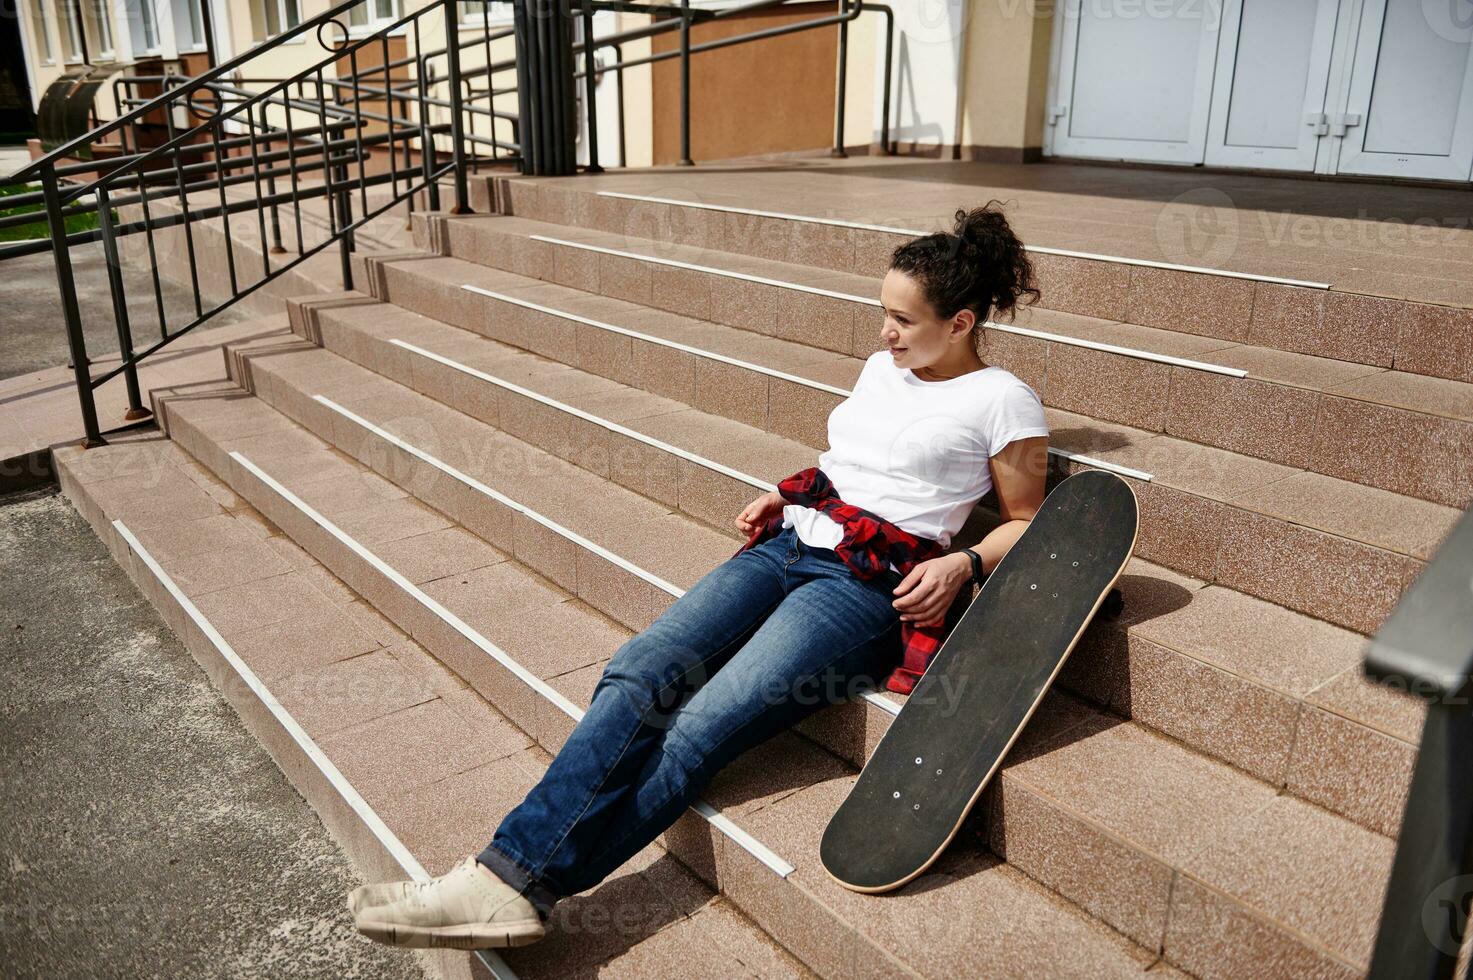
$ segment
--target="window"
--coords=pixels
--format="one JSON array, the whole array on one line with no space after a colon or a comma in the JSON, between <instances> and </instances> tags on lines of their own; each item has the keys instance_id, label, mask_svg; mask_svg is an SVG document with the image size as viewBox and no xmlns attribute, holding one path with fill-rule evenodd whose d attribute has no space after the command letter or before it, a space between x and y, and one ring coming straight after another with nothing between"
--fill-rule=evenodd
<instances>
[{"instance_id":1,"label":"window","mask_svg":"<svg viewBox=\"0 0 1473 980\"><path fill-rule=\"evenodd\" d=\"M180 50L202 50L206 45L206 37L204 29L202 0L172 0L173 15L175 27L176 44Z\"/></svg>"},{"instance_id":2,"label":"window","mask_svg":"<svg viewBox=\"0 0 1473 980\"><path fill-rule=\"evenodd\" d=\"M92 7L98 35L98 52L100 57L109 59L114 56L115 48L110 9L110 0L93 0Z\"/></svg>"},{"instance_id":3,"label":"window","mask_svg":"<svg viewBox=\"0 0 1473 980\"><path fill-rule=\"evenodd\" d=\"M49 16L46 0L33 0L33 25L40 57L43 64L54 64L54 55L51 42Z\"/></svg>"},{"instance_id":4,"label":"window","mask_svg":"<svg viewBox=\"0 0 1473 980\"><path fill-rule=\"evenodd\" d=\"M70 63L84 60L85 51L84 46L84 34L80 4L81 0L61 0L63 8L63 16L66 28L66 58Z\"/></svg>"},{"instance_id":5,"label":"window","mask_svg":"<svg viewBox=\"0 0 1473 980\"><path fill-rule=\"evenodd\" d=\"M158 51L161 46L157 20L157 13L154 6L158 0L127 0L125 10L134 51L138 53L149 53Z\"/></svg>"},{"instance_id":6,"label":"window","mask_svg":"<svg viewBox=\"0 0 1473 980\"><path fill-rule=\"evenodd\" d=\"M299 0L258 0L258 11L262 18L258 26L264 33L264 37L270 38L299 26L301 20Z\"/></svg>"},{"instance_id":7,"label":"window","mask_svg":"<svg viewBox=\"0 0 1473 980\"><path fill-rule=\"evenodd\" d=\"M513 4L508 0L462 0L458 3L461 23L465 25L508 24L513 21Z\"/></svg>"},{"instance_id":8,"label":"window","mask_svg":"<svg viewBox=\"0 0 1473 980\"><path fill-rule=\"evenodd\" d=\"M398 19L399 15L397 0L365 0L349 10L349 24L352 29L365 29L390 23Z\"/></svg>"}]
</instances>

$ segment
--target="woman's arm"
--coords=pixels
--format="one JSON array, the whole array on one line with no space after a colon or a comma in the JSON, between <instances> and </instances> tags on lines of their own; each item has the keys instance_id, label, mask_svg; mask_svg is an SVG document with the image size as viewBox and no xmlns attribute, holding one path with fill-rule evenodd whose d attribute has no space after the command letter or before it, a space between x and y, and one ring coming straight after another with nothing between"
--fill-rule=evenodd
<instances>
[{"instance_id":1,"label":"woman's arm","mask_svg":"<svg viewBox=\"0 0 1473 980\"><path fill-rule=\"evenodd\" d=\"M1003 522L972 549L982 556L984 570L990 573L1021 534L1043 503L1047 469L1047 435L1013 440L989 460ZM891 604L900 612L902 621L913 621L923 626L941 624L949 605L972 574L970 559L964 549L915 565L894 591L900 596Z\"/></svg>"},{"instance_id":2,"label":"woman's arm","mask_svg":"<svg viewBox=\"0 0 1473 980\"><path fill-rule=\"evenodd\" d=\"M1002 522L971 549L981 555L984 572L990 573L1022 534L1043 503L1047 471L1047 435L1014 440L990 459L991 472ZM964 563L970 576L970 562L963 550L956 552L957 561Z\"/></svg>"}]
</instances>

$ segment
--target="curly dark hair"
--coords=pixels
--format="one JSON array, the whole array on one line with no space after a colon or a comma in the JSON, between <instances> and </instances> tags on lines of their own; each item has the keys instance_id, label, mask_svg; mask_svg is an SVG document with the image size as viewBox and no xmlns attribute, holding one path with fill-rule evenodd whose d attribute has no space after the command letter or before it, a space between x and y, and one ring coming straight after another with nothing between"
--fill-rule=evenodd
<instances>
[{"instance_id":1,"label":"curly dark hair","mask_svg":"<svg viewBox=\"0 0 1473 980\"><path fill-rule=\"evenodd\" d=\"M1033 268L1022 242L1017 238L1002 211L1001 201L993 200L981 207L955 210L952 232L937 232L911 240L893 249L889 267L915 277L927 301L942 318L950 318L964 308L971 309L978 318L973 340L981 352L982 323L988 319L1011 319L1018 305L1035 303L1041 296L1033 281Z\"/></svg>"}]
</instances>

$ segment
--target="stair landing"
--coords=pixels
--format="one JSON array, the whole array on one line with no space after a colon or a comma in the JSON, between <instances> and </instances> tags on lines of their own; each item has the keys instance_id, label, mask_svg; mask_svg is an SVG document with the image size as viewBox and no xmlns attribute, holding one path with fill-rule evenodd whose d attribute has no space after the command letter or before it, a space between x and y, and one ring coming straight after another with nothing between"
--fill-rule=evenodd
<instances>
[{"instance_id":1,"label":"stair landing","mask_svg":"<svg viewBox=\"0 0 1473 980\"><path fill-rule=\"evenodd\" d=\"M1461 189L1133 167L1057 163L1018 165L873 156L842 159L794 157L702 162L693 167L663 167L556 178L515 178L556 184L574 182L580 190L624 192L930 231L949 227L953 210L1001 200L1019 237L1030 245L1328 284L1334 290L1466 308L1473 307L1473 230L1468 221L1468 193Z\"/></svg>"}]
</instances>

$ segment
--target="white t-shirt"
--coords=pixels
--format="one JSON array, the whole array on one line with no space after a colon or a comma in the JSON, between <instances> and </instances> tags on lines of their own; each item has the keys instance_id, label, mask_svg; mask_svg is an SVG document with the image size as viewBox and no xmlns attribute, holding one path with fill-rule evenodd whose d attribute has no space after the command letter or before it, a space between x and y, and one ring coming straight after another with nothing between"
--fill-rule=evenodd
<instances>
[{"instance_id":1,"label":"white t-shirt","mask_svg":"<svg viewBox=\"0 0 1473 980\"><path fill-rule=\"evenodd\" d=\"M993 366L934 383L918 379L910 369L898 367L887 349L870 355L850 396L833 409L828 419L829 447L817 461L842 501L873 512L913 535L936 540L945 548L992 485L989 458L1013 440L1049 434L1041 401L1031 387L1004 368ZM798 539L813 547L834 548L843 537L842 525L812 507L790 503L783 508L783 527L795 526Z\"/></svg>"}]
</instances>

